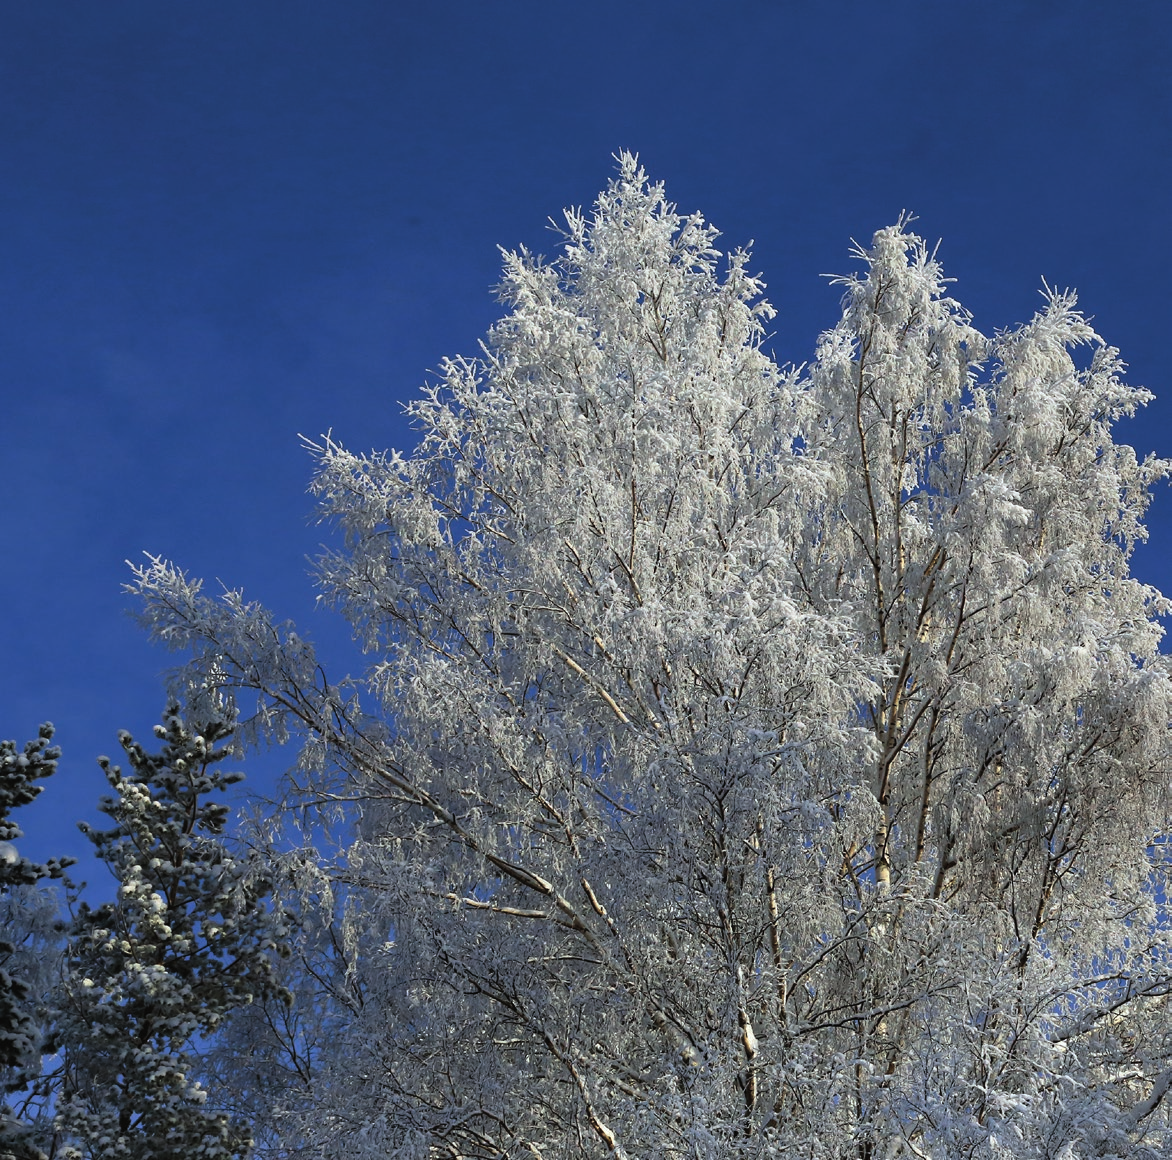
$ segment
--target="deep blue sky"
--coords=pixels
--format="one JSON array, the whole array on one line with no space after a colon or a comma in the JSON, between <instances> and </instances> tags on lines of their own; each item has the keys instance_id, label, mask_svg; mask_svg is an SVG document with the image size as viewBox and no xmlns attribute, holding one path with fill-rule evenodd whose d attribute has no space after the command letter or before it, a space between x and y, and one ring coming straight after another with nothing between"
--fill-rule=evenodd
<instances>
[{"instance_id":1,"label":"deep blue sky","mask_svg":"<svg viewBox=\"0 0 1172 1160\"><path fill-rule=\"evenodd\" d=\"M82 848L73 821L88 814L105 786L94 760L126 726L145 738L162 705L160 674L169 664L126 615L124 560L150 549L293 616L345 666L343 638L315 614L305 560L321 539L305 491L311 467L296 438L328 429L356 448L411 445L399 411L445 354L470 353L494 317L499 244L554 250L546 217L591 200L613 172L612 152L632 148L683 210L701 209L732 246L750 241L778 313L772 346L781 360L803 361L835 317L838 293L818 275L851 268L847 245L913 209L982 330L1023 322L1037 306L1040 280L1079 287L1084 306L1131 365L1131 378L1164 396L1126 434L1143 449L1172 455L1172 386L1164 354L1169 323L1172 6L1163 0L997 2L686 2L522 0L398 3L393 0L0 3L0 410L4 442L0 492L0 736L24 739L50 717L66 750L61 772L21 818L34 856ZM1160 495L1139 574L1172 589L1172 496Z\"/></svg>"}]
</instances>

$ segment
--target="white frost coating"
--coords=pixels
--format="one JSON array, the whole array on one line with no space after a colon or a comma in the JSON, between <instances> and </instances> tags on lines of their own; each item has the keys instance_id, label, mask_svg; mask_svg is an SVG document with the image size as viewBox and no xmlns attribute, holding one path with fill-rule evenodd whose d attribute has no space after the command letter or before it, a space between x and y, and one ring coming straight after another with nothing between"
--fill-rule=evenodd
<instances>
[{"instance_id":1,"label":"white frost coating","mask_svg":"<svg viewBox=\"0 0 1172 1160\"><path fill-rule=\"evenodd\" d=\"M326 684L307 644L235 593L213 602L171 565L153 560L135 576L154 635L194 654L181 677L189 697L256 695L255 736L303 735L307 792L353 802L358 836L326 865L305 851L288 858L287 901L305 921L301 965L289 969L299 1023L257 1004L233 1026L230 1050L255 1061L249 1083L263 1147L330 1157L919 1157L1164 1156L1172 1065L1163 835L1168 825L1169 671L1157 651L1164 598L1127 571L1151 487L1168 466L1112 442L1111 425L1146 400L1065 294L1051 293L1031 323L987 340L949 296L936 259L903 223L877 233L808 372L781 371L760 347L770 310L739 251L722 260L702 218L680 216L628 155L591 216L570 211L558 264L508 252L501 294L508 310L476 360L454 360L410 410L422 433L416 454L356 455L323 438L314 490L345 542L319 562L323 598L347 615L373 664L354 687Z\"/></svg>"}]
</instances>

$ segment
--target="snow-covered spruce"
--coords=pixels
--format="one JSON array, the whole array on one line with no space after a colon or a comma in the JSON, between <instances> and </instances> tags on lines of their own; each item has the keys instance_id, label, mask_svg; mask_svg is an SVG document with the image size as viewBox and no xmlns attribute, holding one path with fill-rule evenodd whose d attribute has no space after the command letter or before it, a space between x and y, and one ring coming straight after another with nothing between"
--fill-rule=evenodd
<instances>
[{"instance_id":1,"label":"snow-covered spruce","mask_svg":"<svg viewBox=\"0 0 1172 1160\"><path fill-rule=\"evenodd\" d=\"M264 904L271 884L257 859L235 855L222 838L229 807L208 798L242 777L217 767L229 750L220 745L232 732L221 716L189 730L173 706L155 731L165 744L158 755L146 753L126 732L119 735L131 769L126 774L103 758L101 763L114 793L100 807L116 824L107 831L85 831L118 882L117 901L92 909L83 903L72 925L65 980L57 996L55 1037L63 1062L56 1129L55 1153L90 1160L227 1160L246 1155L251 1147L250 1127L210 1104L196 1074L198 1041L213 1036L229 1013L256 1000L277 997L272 961L284 950L284 916Z\"/></svg>"},{"instance_id":2,"label":"snow-covered spruce","mask_svg":"<svg viewBox=\"0 0 1172 1160\"><path fill-rule=\"evenodd\" d=\"M1169 467L1113 441L1112 424L1146 401L1066 294L1051 293L1030 323L986 339L951 297L936 258L903 222L878 233L844 286L844 312L805 371L779 369L762 347L769 309L741 251L721 257L712 227L677 212L628 155L591 215L570 211L558 262L507 253L501 294L508 310L476 359L457 359L409 410L422 436L414 454L357 455L324 438L314 490L344 543L320 561L319 582L374 662L360 679L329 684L306 642L234 591L215 601L168 562L151 561L134 580L154 636L192 654L181 680L188 702L240 701L248 740L302 738L306 800L350 802L357 831L323 865L303 857L288 888L319 921L290 971L304 1011L283 1026L252 1020L259 1115L276 1156L635 1158L1148 1157L1167 1155L1172 1058L1167 887L1170 677L1157 648L1164 597L1128 574L1152 485Z\"/></svg>"},{"instance_id":3,"label":"snow-covered spruce","mask_svg":"<svg viewBox=\"0 0 1172 1160\"><path fill-rule=\"evenodd\" d=\"M13 741L0 741L0 1092L0 1157L31 1155L30 1131L41 1101L30 1088L39 1073L45 1033L39 1008L52 982L55 953L60 944L58 900L46 885L46 880L58 879L73 860L64 857L37 864L22 856L16 844L23 835L19 825L10 818L13 810L33 802L45 787L35 783L55 773L61 750L50 744L55 730L49 722L39 728L38 737L19 750Z\"/></svg>"}]
</instances>

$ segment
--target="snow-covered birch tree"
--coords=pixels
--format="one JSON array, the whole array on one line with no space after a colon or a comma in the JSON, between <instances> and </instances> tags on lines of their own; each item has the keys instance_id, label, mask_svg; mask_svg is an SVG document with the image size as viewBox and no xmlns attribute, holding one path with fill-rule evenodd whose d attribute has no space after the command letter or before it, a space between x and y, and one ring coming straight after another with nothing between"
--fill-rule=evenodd
<instances>
[{"instance_id":1,"label":"snow-covered birch tree","mask_svg":"<svg viewBox=\"0 0 1172 1160\"><path fill-rule=\"evenodd\" d=\"M288 972L306 1010L284 1023L249 1011L257 1104L275 1154L360 1157L1089 1157L1162 1155L1172 1141L1164 1097L1172 1083L1164 832L1168 822L1169 668L1157 650L1164 598L1128 574L1152 485L1168 467L1113 441L1112 425L1146 400L1067 295L1052 293L1031 322L987 340L952 298L934 256L903 222L876 235L807 371L780 368L762 346L771 311L743 252L718 253L714 228L676 210L626 154L591 215L569 210L558 261L507 253L501 292L507 311L475 359L454 359L409 410L421 434L414 452L358 455L324 437L313 488L342 541L318 565L323 596L347 617L372 663L354 680L328 681L307 642L235 591L213 600L171 563L152 559L134 581L154 635L191 656L177 680L193 710L218 697L238 706L252 741L300 737L303 798L351 810L354 837L317 857L287 855L289 905L317 918Z\"/></svg>"}]
</instances>

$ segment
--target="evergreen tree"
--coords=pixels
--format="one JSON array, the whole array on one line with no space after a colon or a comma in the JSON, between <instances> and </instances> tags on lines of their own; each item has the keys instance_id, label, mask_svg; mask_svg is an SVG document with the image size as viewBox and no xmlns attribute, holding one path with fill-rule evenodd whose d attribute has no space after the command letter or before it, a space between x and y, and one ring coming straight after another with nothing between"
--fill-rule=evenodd
<instances>
[{"instance_id":1,"label":"evergreen tree","mask_svg":"<svg viewBox=\"0 0 1172 1160\"><path fill-rule=\"evenodd\" d=\"M72 860L65 857L38 864L22 856L15 843L23 833L10 816L13 810L33 802L44 787L35 783L55 773L61 750L50 744L55 729L47 722L40 727L38 736L19 751L14 741L0 741L0 1074L6 1096L26 1088L37 1079L44 1038L36 1003L43 998L50 974L53 944L58 941L56 900L47 897L39 884L59 877ZM6 1099L0 1110L0 1155L31 1155L25 1116L16 1115Z\"/></svg>"},{"instance_id":2,"label":"evergreen tree","mask_svg":"<svg viewBox=\"0 0 1172 1160\"><path fill-rule=\"evenodd\" d=\"M57 1006L56 1038L65 1064L56 1126L66 1154L96 1160L226 1160L246 1154L251 1146L250 1127L207 1105L207 1093L197 1078L199 1042L215 1033L229 1011L276 992L272 956L283 949L283 920L264 903L271 886L256 859L235 856L222 837L229 807L208 799L243 777L217 768L229 749L216 746L231 735L230 725L217 718L189 730L173 706L155 732L164 742L161 753L149 754L126 733L119 735L131 769L127 774L104 758L100 762L114 792L100 807L115 823L112 829L86 832L118 883L117 901L93 909L82 903L71 929L66 975Z\"/></svg>"}]
</instances>

